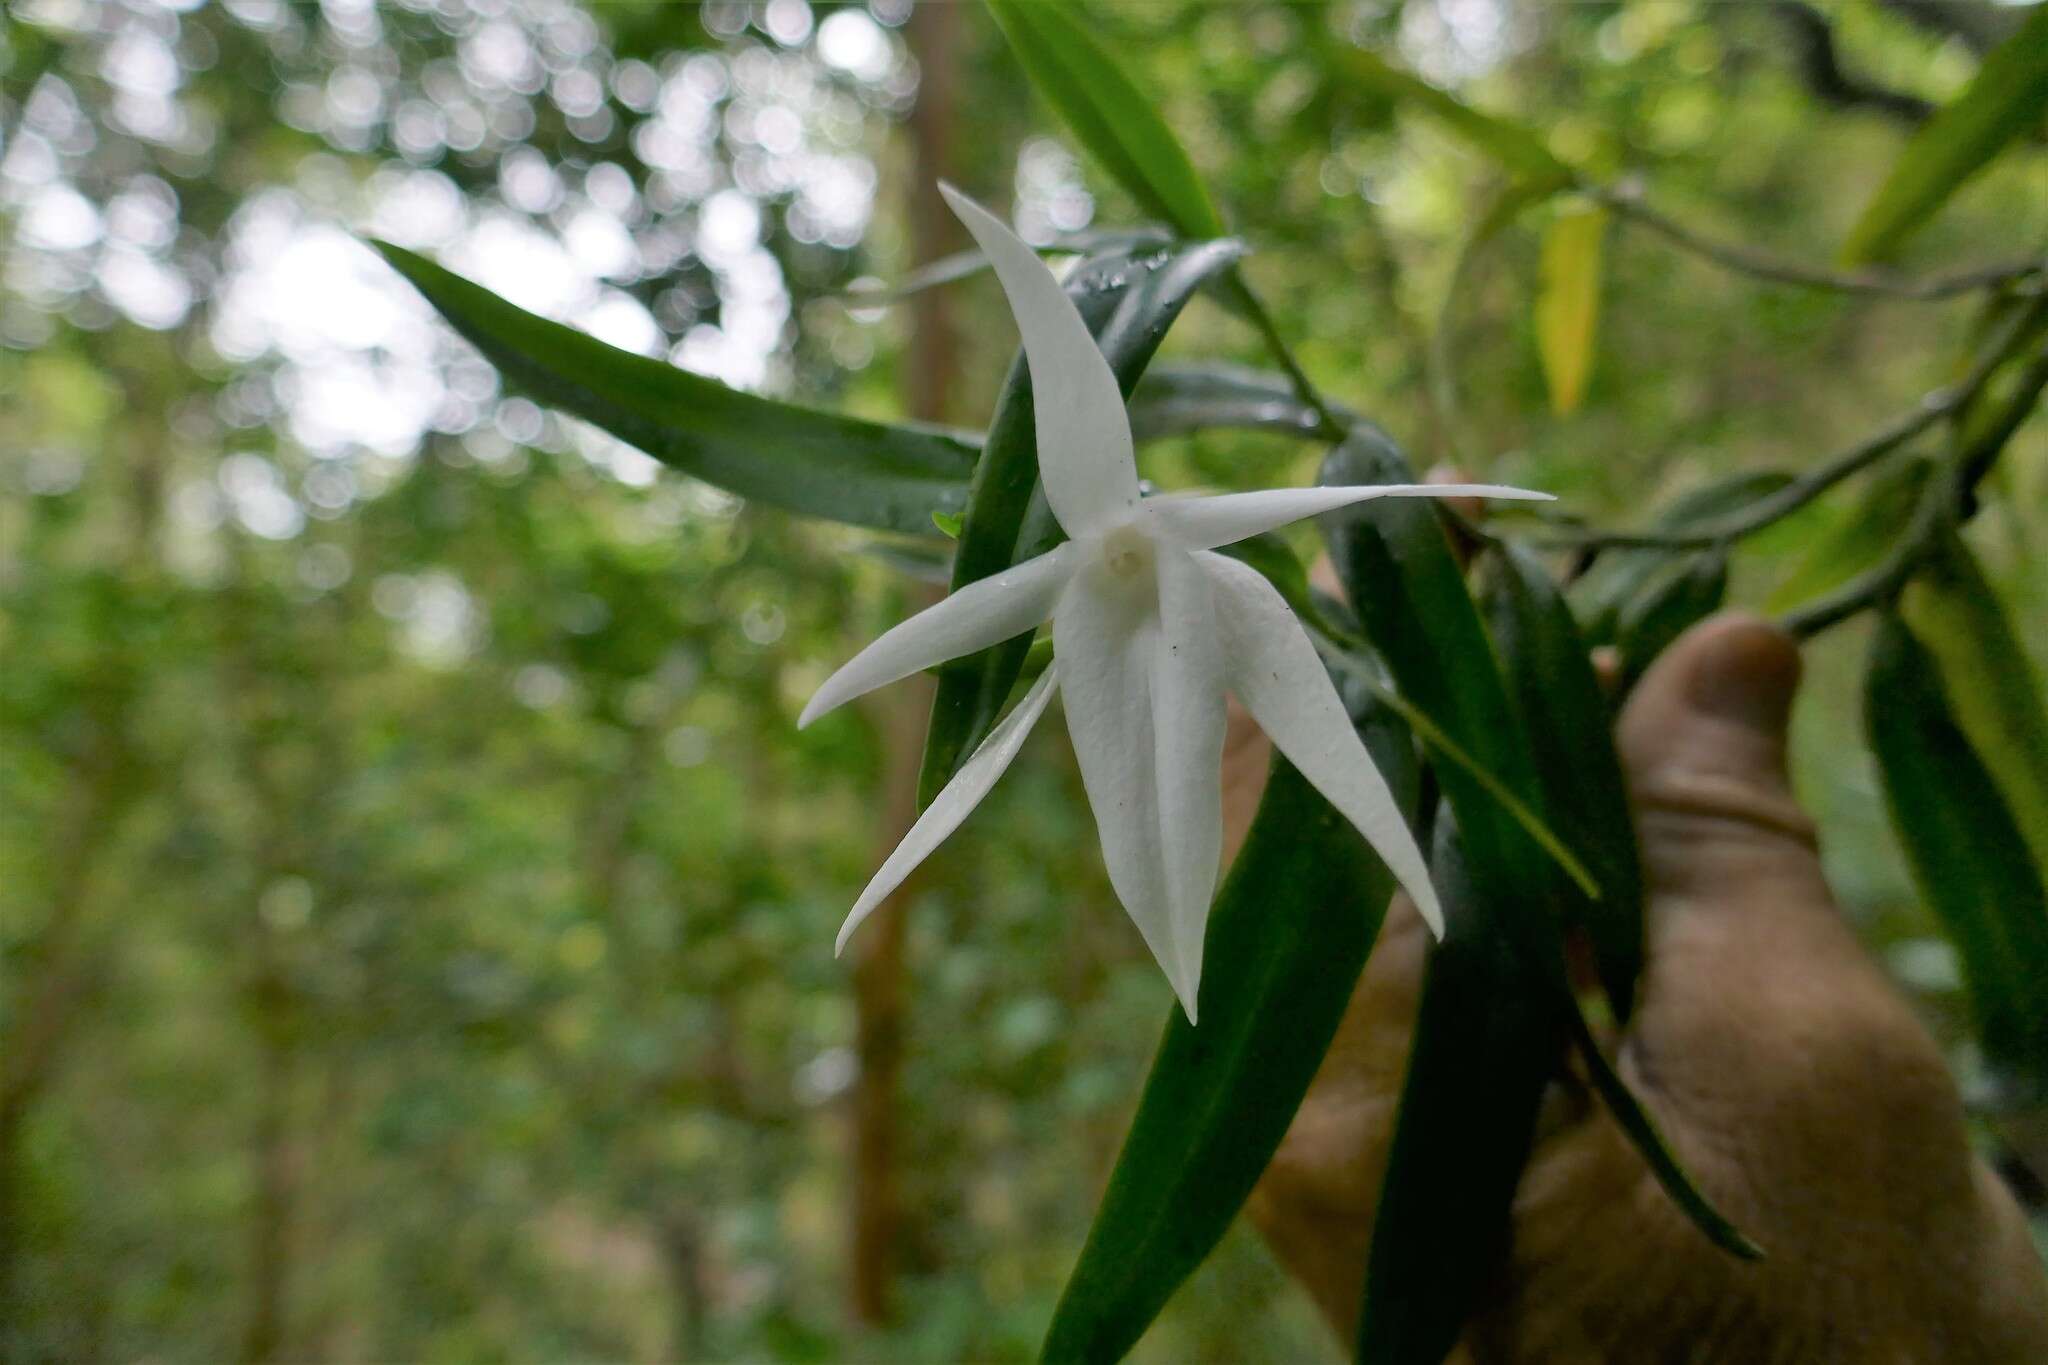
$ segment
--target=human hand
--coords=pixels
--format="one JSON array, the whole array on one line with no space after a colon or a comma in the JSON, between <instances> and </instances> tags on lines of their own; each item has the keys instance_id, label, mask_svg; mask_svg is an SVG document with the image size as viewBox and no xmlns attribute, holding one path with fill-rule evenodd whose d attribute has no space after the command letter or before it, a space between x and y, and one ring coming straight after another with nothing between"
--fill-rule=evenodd
<instances>
[{"instance_id":1,"label":"human hand","mask_svg":"<svg viewBox=\"0 0 2048 1365\"><path fill-rule=\"evenodd\" d=\"M1554 1085L1513 1207L1511 1249L1461 1348L1476 1362L2048 1361L2048 1284L2012 1196L1969 1148L1959 1097L1936 1045L1848 928L1822 878L1812 827L1793 798L1785 772L1785 730L1800 665L1793 641L1757 618L1727 613L1695 627L1653 665L1625 706L1616 737L1635 807L1647 889L1647 964L1637 1011L1619 1045L1616 1064L1706 1194L1768 1252L1762 1262L1742 1263L1712 1247L1670 1202L1605 1111L1570 1084ZM1413 908L1397 897L1328 1056L1247 1211L1346 1340L1353 1330L1429 939ZM1240 726L1227 752L1226 819L1235 835L1248 823L1265 761L1263 741Z\"/></svg>"}]
</instances>

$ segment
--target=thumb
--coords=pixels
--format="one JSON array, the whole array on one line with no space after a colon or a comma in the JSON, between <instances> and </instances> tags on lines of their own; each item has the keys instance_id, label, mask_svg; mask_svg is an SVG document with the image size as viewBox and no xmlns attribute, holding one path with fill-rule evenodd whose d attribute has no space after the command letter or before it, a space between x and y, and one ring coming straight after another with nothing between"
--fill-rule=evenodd
<instances>
[{"instance_id":1,"label":"thumb","mask_svg":"<svg viewBox=\"0 0 2048 1365\"><path fill-rule=\"evenodd\" d=\"M1617 746L1638 816L1646 881L1653 900L1706 892L1716 900L1740 899L1740 892L1766 878L1781 892L1788 872L1819 885L1813 826L1793 797L1786 773L1787 725L1801 670L1796 644L1790 637L1755 615L1730 611L1693 627L1657 660L1631 695L1617 726Z\"/></svg>"}]
</instances>

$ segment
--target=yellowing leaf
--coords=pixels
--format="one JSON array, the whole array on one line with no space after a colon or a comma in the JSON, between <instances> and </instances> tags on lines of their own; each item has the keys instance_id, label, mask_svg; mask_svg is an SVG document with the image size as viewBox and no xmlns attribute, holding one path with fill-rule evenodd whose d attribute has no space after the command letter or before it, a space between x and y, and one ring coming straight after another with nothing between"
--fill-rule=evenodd
<instances>
[{"instance_id":1,"label":"yellowing leaf","mask_svg":"<svg viewBox=\"0 0 2048 1365\"><path fill-rule=\"evenodd\" d=\"M1547 229L1541 247L1538 294L1535 306L1535 325L1538 346L1554 412L1564 416L1579 407L1591 372L1597 331L1602 247L1609 213L1603 207L1587 206L1561 213Z\"/></svg>"}]
</instances>

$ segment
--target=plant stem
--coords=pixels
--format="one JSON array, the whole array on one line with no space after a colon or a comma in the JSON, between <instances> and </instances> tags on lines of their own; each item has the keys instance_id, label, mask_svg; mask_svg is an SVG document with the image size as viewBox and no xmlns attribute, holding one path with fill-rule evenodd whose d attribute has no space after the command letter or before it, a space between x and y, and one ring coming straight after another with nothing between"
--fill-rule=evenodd
<instances>
[{"instance_id":1,"label":"plant stem","mask_svg":"<svg viewBox=\"0 0 2048 1365\"><path fill-rule=\"evenodd\" d=\"M1317 415L1317 437L1332 442L1342 441L1348 432L1348 425L1338 419L1296 360L1263 302L1244 279L1241 269L1234 267L1228 277L1246 316L1258 331L1286 375L1300 401Z\"/></svg>"},{"instance_id":2,"label":"plant stem","mask_svg":"<svg viewBox=\"0 0 2048 1365\"><path fill-rule=\"evenodd\" d=\"M1943 538L1969 518L1975 485L1987 473L2019 427L2030 417L2044 388L2048 388L2048 346L2036 352L2021 375L2017 387L1994 423L1954 454L1932 478L1903 536L1884 560L1840 588L1787 614L1778 624L1794 637L1805 640L1865 609L1894 597Z\"/></svg>"},{"instance_id":3,"label":"plant stem","mask_svg":"<svg viewBox=\"0 0 2048 1365\"><path fill-rule=\"evenodd\" d=\"M1792 261L1699 233L1646 204L1639 184L1626 183L1616 186L1581 186L1584 193L1685 250L1736 273L1771 282L1856 295L1926 301L1941 300L2013 282L2048 271L2048 257L2043 255L1917 279L1876 271L1839 271Z\"/></svg>"},{"instance_id":4,"label":"plant stem","mask_svg":"<svg viewBox=\"0 0 2048 1365\"><path fill-rule=\"evenodd\" d=\"M1735 514L1692 531L1572 532L1539 539L1544 547L1590 550L1647 548L1670 549L1711 548L1751 534L1794 513L1842 481L1866 469L1946 417L1954 415L1979 392L1995 370L2010 357L2010 349L2048 308L2048 295L2042 295L2014 315L1982 349L1968 373L1957 384L1930 392L1915 406L1870 435Z\"/></svg>"}]
</instances>

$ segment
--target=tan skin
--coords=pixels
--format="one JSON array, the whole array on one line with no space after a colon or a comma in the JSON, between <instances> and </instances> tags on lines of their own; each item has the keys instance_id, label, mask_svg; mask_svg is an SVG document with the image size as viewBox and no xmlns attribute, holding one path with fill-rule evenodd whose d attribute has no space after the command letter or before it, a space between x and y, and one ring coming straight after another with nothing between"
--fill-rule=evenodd
<instances>
[{"instance_id":1,"label":"tan skin","mask_svg":"<svg viewBox=\"0 0 2048 1365\"><path fill-rule=\"evenodd\" d=\"M1710 1247L1672 1206L1601 1108L1563 1086L1553 1089L1512 1211L1511 1249L1454 1361L1469 1365L1599 1362L1904 1365L1908 1362L2048 1362L2048 1284L2014 1198L1969 1147L1959 1097L1935 1042L1846 925L1822 877L1813 830L1785 778L1785 727L1801 666L1794 642L1758 618L1730 613L1699 625L1664 654L1631 696L1616 730L1640 831L1648 888L1648 963L1639 1008L1616 1052L1619 1067L1708 1195L1770 1253L1745 1265ZM1427 934L1411 907L1397 897L1332 1049L1248 1209L1254 1222L1343 1338L1350 1339L1418 994ZM1249 821L1267 761L1264 737L1235 716L1225 775L1227 832L1233 849Z\"/></svg>"}]
</instances>

